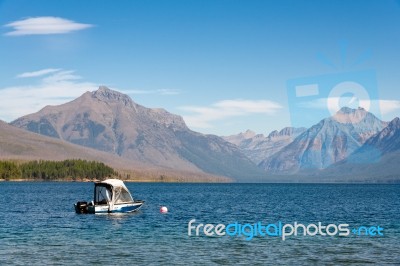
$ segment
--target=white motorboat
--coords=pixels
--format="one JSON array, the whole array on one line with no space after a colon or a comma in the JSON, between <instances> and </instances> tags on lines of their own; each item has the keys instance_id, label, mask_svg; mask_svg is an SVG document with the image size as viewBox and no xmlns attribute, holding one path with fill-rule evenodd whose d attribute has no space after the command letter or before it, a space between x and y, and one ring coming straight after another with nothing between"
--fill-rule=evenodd
<instances>
[{"instance_id":1,"label":"white motorboat","mask_svg":"<svg viewBox=\"0 0 400 266\"><path fill-rule=\"evenodd\" d=\"M80 201L74 204L76 213L126 213L133 212L139 210L144 203L144 201L140 200L136 200L132 198L132 196L122 180L116 179L108 179L103 181L95 183L94 192L94 201L88 202Z\"/></svg>"}]
</instances>

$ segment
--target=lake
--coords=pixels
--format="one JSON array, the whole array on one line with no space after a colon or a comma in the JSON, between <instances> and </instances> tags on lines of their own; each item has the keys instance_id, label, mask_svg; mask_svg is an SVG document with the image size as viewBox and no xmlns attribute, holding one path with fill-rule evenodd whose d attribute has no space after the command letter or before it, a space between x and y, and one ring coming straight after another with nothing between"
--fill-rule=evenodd
<instances>
[{"instance_id":1,"label":"lake","mask_svg":"<svg viewBox=\"0 0 400 266\"><path fill-rule=\"evenodd\" d=\"M170 183L126 183L134 198L146 200L145 206L137 213L117 215L107 214L102 215L76 214L73 205L77 200L92 201L93 183L55 182L0 182L0 200L2 207L0 218L0 264L39 265L47 264L60 265L85 265L89 264L104 265L131 264L138 265L183 264L193 263L202 264L275 264L301 265L318 264L400 264L400 185L310 184L192 184ZM246 236L205 236L202 230L197 237L192 229L192 236L188 236L188 222L196 218L195 226L199 224L253 224L259 222L263 224L293 223L312 224L348 224L350 229L364 227L381 227L383 235L359 235L351 232L348 236L292 235L283 240L280 236L255 236L250 240L246 240ZM168 214L160 214L160 206L168 206Z\"/></svg>"}]
</instances>

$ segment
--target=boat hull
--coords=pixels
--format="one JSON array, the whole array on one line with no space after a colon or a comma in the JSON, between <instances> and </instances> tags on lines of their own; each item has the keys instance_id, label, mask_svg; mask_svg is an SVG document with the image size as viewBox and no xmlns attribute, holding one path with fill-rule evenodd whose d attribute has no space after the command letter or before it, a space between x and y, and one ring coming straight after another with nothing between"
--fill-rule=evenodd
<instances>
[{"instance_id":1,"label":"boat hull","mask_svg":"<svg viewBox=\"0 0 400 266\"><path fill-rule=\"evenodd\" d=\"M142 207L143 203L144 202L133 202L135 203L120 204L114 205L112 209L110 211L108 205L101 205L89 206L88 208L88 212L91 213L99 214L104 213L128 213L137 211Z\"/></svg>"},{"instance_id":2,"label":"boat hull","mask_svg":"<svg viewBox=\"0 0 400 266\"><path fill-rule=\"evenodd\" d=\"M144 201L136 201L131 203L115 204L111 210L108 205L94 205L80 206L79 203L74 205L77 213L88 213L92 214L113 213L129 213L137 211L141 208L144 203Z\"/></svg>"}]
</instances>

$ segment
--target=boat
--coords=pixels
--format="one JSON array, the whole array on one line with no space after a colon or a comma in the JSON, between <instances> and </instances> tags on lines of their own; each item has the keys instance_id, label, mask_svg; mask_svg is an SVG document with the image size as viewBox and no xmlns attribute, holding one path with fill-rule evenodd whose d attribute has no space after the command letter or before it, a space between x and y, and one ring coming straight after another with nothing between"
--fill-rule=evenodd
<instances>
[{"instance_id":1,"label":"boat","mask_svg":"<svg viewBox=\"0 0 400 266\"><path fill-rule=\"evenodd\" d=\"M103 181L94 183L94 200L90 202L79 201L74 205L76 213L87 213L91 214L106 213L126 213L138 211L142 206L145 202L142 200L138 200L134 199L128 189L125 185L124 182L118 179L108 179Z\"/></svg>"}]
</instances>

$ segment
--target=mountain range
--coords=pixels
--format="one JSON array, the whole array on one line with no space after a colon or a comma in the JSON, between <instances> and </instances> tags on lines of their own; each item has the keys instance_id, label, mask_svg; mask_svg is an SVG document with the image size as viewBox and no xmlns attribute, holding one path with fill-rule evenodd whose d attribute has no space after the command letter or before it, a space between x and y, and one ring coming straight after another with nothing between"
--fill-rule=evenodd
<instances>
[{"instance_id":1,"label":"mountain range","mask_svg":"<svg viewBox=\"0 0 400 266\"><path fill-rule=\"evenodd\" d=\"M302 169L323 169L337 162L343 160L366 142L371 137L379 132L388 125L387 123L380 120L372 114L366 111L362 108L354 109L343 107L334 116L324 119L301 134L297 137L289 144L273 155L261 162L259 165L268 172L273 173L281 172L288 173L294 173Z\"/></svg>"},{"instance_id":2,"label":"mountain range","mask_svg":"<svg viewBox=\"0 0 400 266\"><path fill-rule=\"evenodd\" d=\"M270 136L266 138L262 135L249 131L224 138L235 144L254 161L258 162L262 155L266 158L257 164L266 171L268 176L285 182L400 182L400 119L396 118L389 123L382 121L362 108L354 109L343 107L334 116L324 119L308 129L296 129L299 134L278 146L275 152L270 152L269 146L264 150L256 145L251 145L261 139L268 139L273 146ZM286 128L277 135L285 135L281 133L291 128ZM254 158L253 152L261 156ZM276 136L277 131L273 132Z\"/></svg>"},{"instance_id":3,"label":"mountain range","mask_svg":"<svg viewBox=\"0 0 400 266\"><path fill-rule=\"evenodd\" d=\"M86 93L71 102L56 106L47 106L38 112L21 117L8 124L0 121L0 159L49 159L60 160L70 158L78 158L102 161L123 172L146 176L153 180L158 180L153 176L180 176L175 181L225 181L229 180L242 182L398 182L400 166L400 123L398 117L389 123L382 121L372 114L361 108L355 109L344 107L334 115L324 119L310 128L297 128L287 127L279 131L272 131L267 137L249 130L240 134L223 137L202 134L188 129L182 117L170 113L163 109L147 108L136 103L127 95L102 86L98 90Z\"/></svg>"},{"instance_id":4,"label":"mountain range","mask_svg":"<svg viewBox=\"0 0 400 266\"><path fill-rule=\"evenodd\" d=\"M281 150L284 147L293 141L295 138L306 130L306 128L300 128L286 127L279 131L275 130L273 131L266 137L262 134L257 134L251 130L247 130L246 132L235 135L228 136L223 138L227 141L232 143L238 146L241 151L251 160L258 165L264 160L269 157Z\"/></svg>"},{"instance_id":5,"label":"mountain range","mask_svg":"<svg viewBox=\"0 0 400 266\"><path fill-rule=\"evenodd\" d=\"M103 86L96 91L85 93L77 99L59 106L47 106L38 112L20 118L12 122L11 125L32 132L112 154L127 160L154 167L191 172L202 172L215 175L229 177L239 182L243 177L262 175L262 171L251 161L234 145L217 136L200 134L189 129L181 117L170 113L163 109L155 109L147 108L136 103L128 96Z\"/></svg>"}]
</instances>

